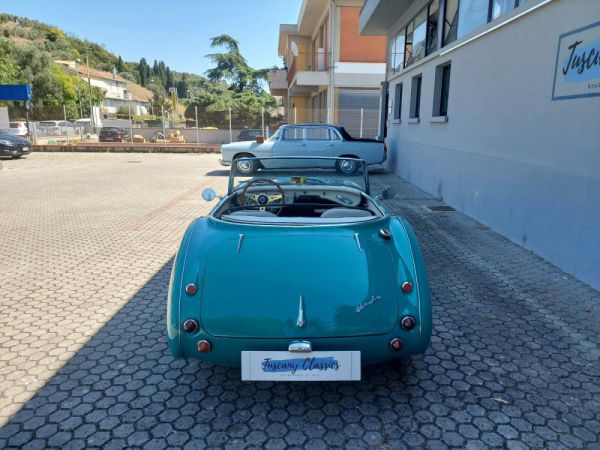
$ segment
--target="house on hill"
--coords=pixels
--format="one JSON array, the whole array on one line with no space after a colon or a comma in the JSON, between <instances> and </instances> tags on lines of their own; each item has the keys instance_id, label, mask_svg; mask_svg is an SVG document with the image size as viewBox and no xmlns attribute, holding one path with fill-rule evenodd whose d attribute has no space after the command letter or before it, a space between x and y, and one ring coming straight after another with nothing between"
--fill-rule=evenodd
<instances>
[{"instance_id":1,"label":"house on hill","mask_svg":"<svg viewBox=\"0 0 600 450\"><path fill-rule=\"evenodd\" d=\"M105 93L105 97L101 106L101 112L106 113L116 113L120 107L131 107L131 111L133 115L141 115L148 114L151 99L153 95L151 91L116 74L116 72L106 72L80 65L73 61L56 60L55 62L78 76L85 81L90 80L91 85L103 89Z\"/></svg>"}]
</instances>

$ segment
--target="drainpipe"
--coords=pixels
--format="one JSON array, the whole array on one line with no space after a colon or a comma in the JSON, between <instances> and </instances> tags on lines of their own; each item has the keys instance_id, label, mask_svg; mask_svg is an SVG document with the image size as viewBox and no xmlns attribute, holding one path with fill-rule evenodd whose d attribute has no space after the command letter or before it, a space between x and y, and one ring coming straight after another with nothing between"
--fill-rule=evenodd
<instances>
[{"instance_id":1,"label":"drainpipe","mask_svg":"<svg viewBox=\"0 0 600 450\"><path fill-rule=\"evenodd\" d=\"M336 37L337 20L336 15L336 6L334 2L330 0L329 5L329 20L330 24L329 29L329 45L330 49L329 74L328 99L328 113L327 122L331 124L334 119L334 114L335 94L334 90L335 82L335 68L336 54L335 50L337 45L335 37Z\"/></svg>"}]
</instances>

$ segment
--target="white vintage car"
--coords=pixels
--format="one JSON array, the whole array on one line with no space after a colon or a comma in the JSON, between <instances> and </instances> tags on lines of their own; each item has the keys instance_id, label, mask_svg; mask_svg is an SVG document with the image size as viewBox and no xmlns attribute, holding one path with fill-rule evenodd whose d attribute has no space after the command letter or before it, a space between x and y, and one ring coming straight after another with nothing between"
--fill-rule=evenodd
<instances>
[{"instance_id":1,"label":"white vintage car","mask_svg":"<svg viewBox=\"0 0 600 450\"><path fill-rule=\"evenodd\" d=\"M386 158L386 149L383 142L371 139L353 138L342 126L318 124L296 124L281 126L278 131L266 140L260 135L255 141L245 141L222 145L221 149L222 157L220 161L221 165L229 166L235 163L237 171L241 173L253 173L256 169L257 160L245 158L284 157L340 157L347 158L340 163L339 171L351 173L355 170L356 166L350 159L363 159L368 165L382 163Z\"/></svg>"}]
</instances>

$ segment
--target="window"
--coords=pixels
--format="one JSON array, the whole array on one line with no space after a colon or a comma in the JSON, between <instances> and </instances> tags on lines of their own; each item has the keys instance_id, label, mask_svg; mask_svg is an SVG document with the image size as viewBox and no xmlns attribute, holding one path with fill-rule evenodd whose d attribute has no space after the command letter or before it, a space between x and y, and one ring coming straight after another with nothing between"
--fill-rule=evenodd
<instances>
[{"instance_id":1,"label":"window","mask_svg":"<svg viewBox=\"0 0 600 450\"><path fill-rule=\"evenodd\" d=\"M450 63L449 63L436 67L435 78L434 93L433 116L448 116L448 103L450 79L451 67Z\"/></svg>"},{"instance_id":2,"label":"window","mask_svg":"<svg viewBox=\"0 0 600 450\"><path fill-rule=\"evenodd\" d=\"M306 133L307 131L307 140L330 140L328 128L322 128L310 127L312 128L307 128Z\"/></svg>"},{"instance_id":3,"label":"window","mask_svg":"<svg viewBox=\"0 0 600 450\"><path fill-rule=\"evenodd\" d=\"M295 127L291 127L289 128L285 128L283 133L282 140L304 140L304 129L302 128Z\"/></svg>"},{"instance_id":4,"label":"window","mask_svg":"<svg viewBox=\"0 0 600 450\"><path fill-rule=\"evenodd\" d=\"M412 78L411 89L411 101L410 118L415 119L421 118L420 117L421 90L422 80L422 75L419 75Z\"/></svg>"},{"instance_id":5,"label":"window","mask_svg":"<svg viewBox=\"0 0 600 450\"><path fill-rule=\"evenodd\" d=\"M411 30L410 37L407 31L406 48L406 54L408 55L408 59L406 65L407 66L424 58L426 53L427 16L427 7L421 10L410 25ZM409 44L410 46L410 55L409 52Z\"/></svg>"},{"instance_id":6,"label":"window","mask_svg":"<svg viewBox=\"0 0 600 450\"><path fill-rule=\"evenodd\" d=\"M458 19L458 6L459 0L446 0L444 23L444 32L443 45L447 45L456 40L457 39Z\"/></svg>"},{"instance_id":7,"label":"window","mask_svg":"<svg viewBox=\"0 0 600 450\"><path fill-rule=\"evenodd\" d=\"M459 5L458 37L461 37L486 24L488 20L489 0L460 0Z\"/></svg>"},{"instance_id":8,"label":"window","mask_svg":"<svg viewBox=\"0 0 600 450\"><path fill-rule=\"evenodd\" d=\"M393 71L400 71L404 67L403 63L404 63L405 36L405 31L403 30L395 37L394 48L394 58Z\"/></svg>"},{"instance_id":9,"label":"window","mask_svg":"<svg viewBox=\"0 0 600 450\"><path fill-rule=\"evenodd\" d=\"M492 0L491 11L491 20L495 19L511 10L515 7L515 0Z\"/></svg>"},{"instance_id":10,"label":"window","mask_svg":"<svg viewBox=\"0 0 600 450\"><path fill-rule=\"evenodd\" d=\"M433 53L437 50L438 42L438 26L439 4L439 0L433 0L429 6L428 18L427 23L427 35L426 40L427 44L426 53L428 55Z\"/></svg>"},{"instance_id":11,"label":"window","mask_svg":"<svg viewBox=\"0 0 600 450\"><path fill-rule=\"evenodd\" d=\"M404 61L404 67L409 66L412 62L413 37L414 26L414 22L412 21L406 26Z\"/></svg>"},{"instance_id":12,"label":"window","mask_svg":"<svg viewBox=\"0 0 600 450\"><path fill-rule=\"evenodd\" d=\"M402 104L402 97L403 85L402 83L398 83L395 87L394 98L394 104L393 119L396 120L400 120L401 118Z\"/></svg>"}]
</instances>

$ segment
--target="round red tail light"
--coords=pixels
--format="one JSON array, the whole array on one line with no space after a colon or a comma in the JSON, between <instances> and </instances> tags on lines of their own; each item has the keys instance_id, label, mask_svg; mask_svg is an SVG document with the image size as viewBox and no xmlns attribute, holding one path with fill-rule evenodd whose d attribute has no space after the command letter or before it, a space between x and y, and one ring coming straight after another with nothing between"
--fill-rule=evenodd
<instances>
[{"instance_id":1,"label":"round red tail light","mask_svg":"<svg viewBox=\"0 0 600 450\"><path fill-rule=\"evenodd\" d=\"M183 326L184 331L188 333L194 333L198 328L198 322L193 319L188 319L184 321Z\"/></svg>"},{"instance_id":2,"label":"round red tail light","mask_svg":"<svg viewBox=\"0 0 600 450\"><path fill-rule=\"evenodd\" d=\"M412 292L413 288L413 287L412 283L406 281L402 283L401 288L404 293L408 293Z\"/></svg>"},{"instance_id":3,"label":"round red tail light","mask_svg":"<svg viewBox=\"0 0 600 450\"><path fill-rule=\"evenodd\" d=\"M416 320L412 317L410 316L406 316L402 318L400 322L403 329L408 330L410 330L414 328L416 324Z\"/></svg>"},{"instance_id":4,"label":"round red tail light","mask_svg":"<svg viewBox=\"0 0 600 450\"><path fill-rule=\"evenodd\" d=\"M389 344L390 349L394 351L401 351L403 347L403 341L399 338L395 338L391 340Z\"/></svg>"},{"instance_id":5,"label":"round red tail light","mask_svg":"<svg viewBox=\"0 0 600 450\"><path fill-rule=\"evenodd\" d=\"M210 352L212 347L209 341L205 340L202 340L198 342L197 346L198 352L202 353L206 353Z\"/></svg>"},{"instance_id":6,"label":"round red tail light","mask_svg":"<svg viewBox=\"0 0 600 450\"><path fill-rule=\"evenodd\" d=\"M197 288L195 284L191 283L186 286L185 290L188 295L193 295L197 292Z\"/></svg>"}]
</instances>

